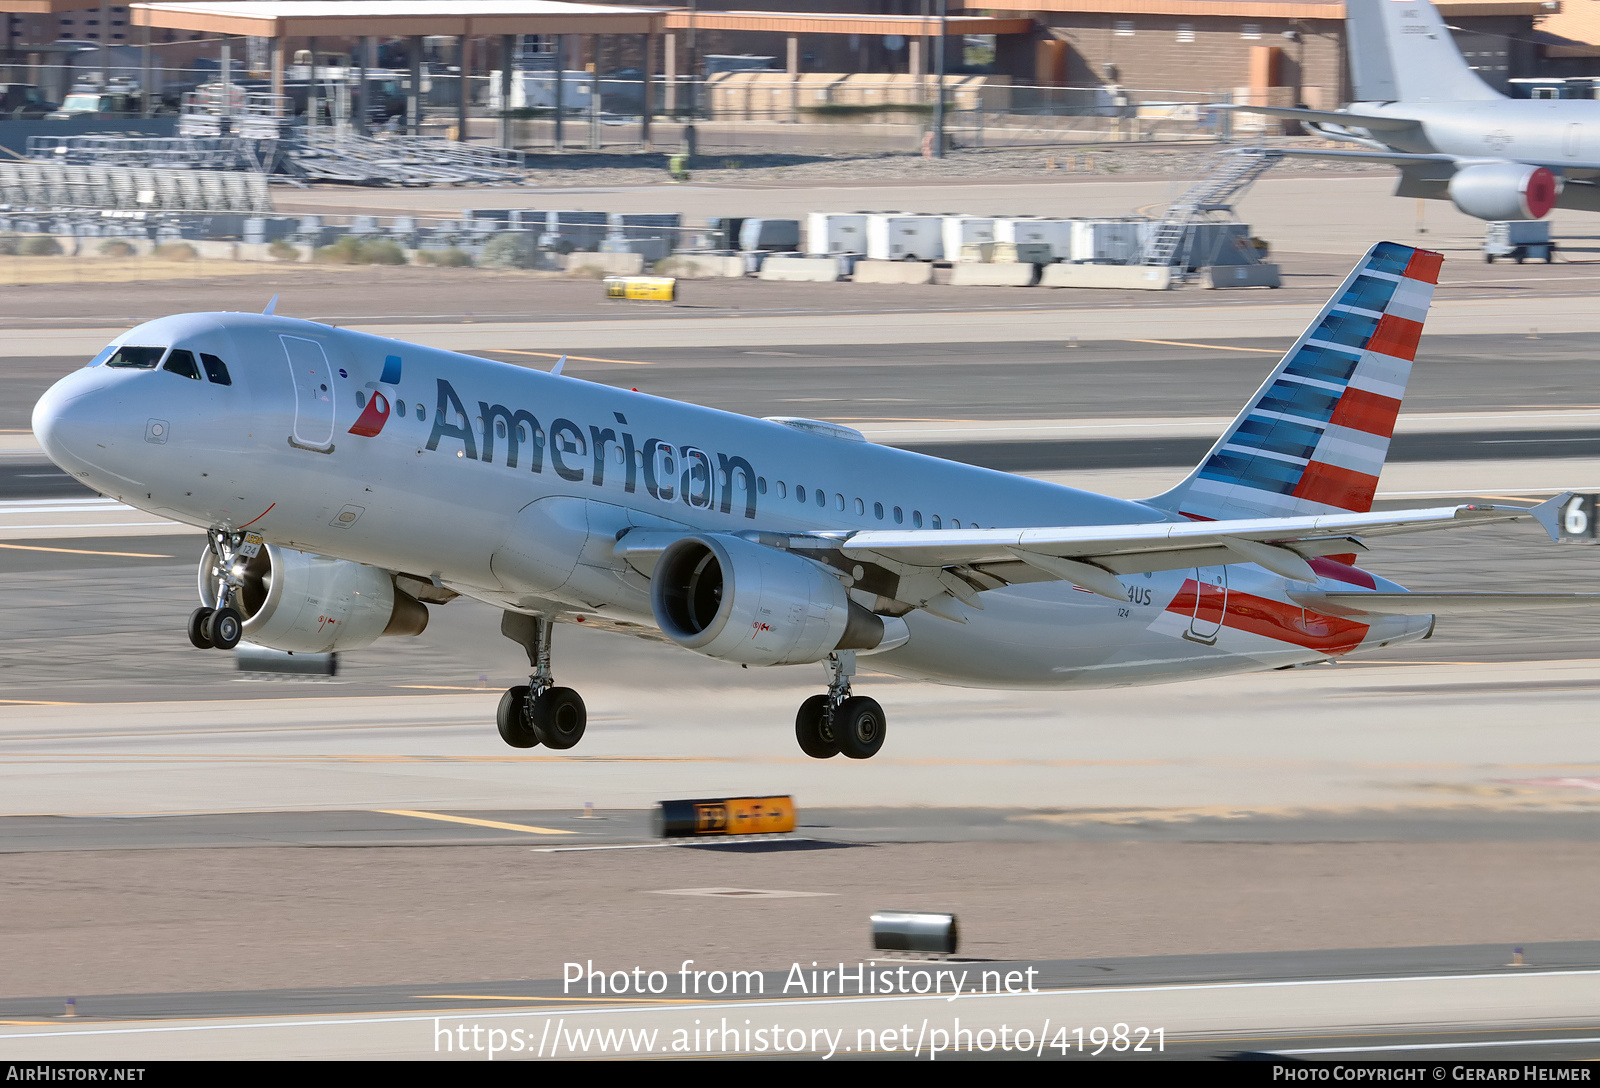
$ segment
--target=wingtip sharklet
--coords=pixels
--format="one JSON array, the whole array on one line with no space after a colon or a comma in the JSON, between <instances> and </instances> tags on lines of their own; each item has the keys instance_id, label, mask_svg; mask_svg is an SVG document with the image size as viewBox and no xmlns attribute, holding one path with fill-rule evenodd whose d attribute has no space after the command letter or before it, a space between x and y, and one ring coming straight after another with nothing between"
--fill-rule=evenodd
<instances>
[{"instance_id":1,"label":"wingtip sharklet","mask_svg":"<svg viewBox=\"0 0 1600 1088\"><path fill-rule=\"evenodd\" d=\"M1560 522L1561 510L1576 494L1571 491L1565 491L1529 509L1529 512L1545 530L1553 542L1560 539Z\"/></svg>"}]
</instances>

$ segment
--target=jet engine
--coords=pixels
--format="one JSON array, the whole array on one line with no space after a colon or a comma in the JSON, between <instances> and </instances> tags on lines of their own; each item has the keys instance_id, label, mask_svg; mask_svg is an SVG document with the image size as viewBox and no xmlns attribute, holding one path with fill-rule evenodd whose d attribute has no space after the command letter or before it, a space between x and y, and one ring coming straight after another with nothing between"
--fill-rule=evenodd
<instances>
[{"instance_id":1,"label":"jet engine","mask_svg":"<svg viewBox=\"0 0 1600 1088\"><path fill-rule=\"evenodd\" d=\"M751 665L799 664L819 661L835 650L873 650L885 643L886 620L851 601L838 578L819 562L737 537L717 534L684 537L670 544L659 557L651 576L651 602L656 621L661 630L680 645L710 657ZM905 639L904 621L891 617L893 645Z\"/></svg>"},{"instance_id":2,"label":"jet engine","mask_svg":"<svg viewBox=\"0 0 1600 1088\"><path fill-rule=\"evenodd\" d=\"M238 598L243 641L275 649L300 653L321 653L364 648L383 635L418 635L426 628L429 616L426 606L396 586L392 576L380 568L268 544L253 558L244 561L243 582ZM199 594L206 607L216 607L217 560L209 546L202 553L198 574Z\"/></svg>"},{"instance_id":3,"label":"jet engine","mask_svg":"<svg viewBox=\"0 0 1600 1088\"><path fill-rule=\"evenodd\" d=\"M1448 183L1448 195L1459 210L1487 221L1534 220L1543 218L1554 207L1562 188L1560 179L1547 168L1512 162L1493 162L1466 166L1456 171Z\"/></svg>"}]
</instances>

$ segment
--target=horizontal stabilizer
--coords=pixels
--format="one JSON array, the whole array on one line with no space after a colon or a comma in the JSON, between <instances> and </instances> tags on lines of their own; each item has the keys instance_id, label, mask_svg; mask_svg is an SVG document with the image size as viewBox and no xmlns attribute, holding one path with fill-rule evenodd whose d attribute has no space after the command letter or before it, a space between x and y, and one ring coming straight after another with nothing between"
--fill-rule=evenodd
<instances>
[{"instance_id":1,"label":"horizontal stabilizer","mask_svg":"<svg viewBox=\"0 0 1600 1088\"><path fill-rule=\"evenodd\" d=\"M1458 592L1430 593L1341 592L1290 592L1293 599L1304 607L1326 614L1345 616L1374 615L1475 615L1502 611L1583 608L1600 608L1600 593L1554 594L1536 593Z\"/></svg>"}]
</instances>

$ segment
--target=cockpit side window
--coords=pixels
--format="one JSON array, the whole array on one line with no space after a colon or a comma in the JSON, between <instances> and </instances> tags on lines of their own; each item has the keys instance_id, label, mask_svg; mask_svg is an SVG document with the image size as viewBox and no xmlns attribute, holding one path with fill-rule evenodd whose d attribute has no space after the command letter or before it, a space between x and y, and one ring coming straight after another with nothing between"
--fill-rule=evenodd
<instances>
[{"instance_id":1,"label":"cockpit side window","mask_svg":"<svg viewBox=\"0 0 1600 1088\"><path fill-rule=\"evenodd\" d=\"M193 353L184 349L174 349L168 354L162 369L196 381L201 380L200 370Z\"/></svg>"},{"instance_id":2,"label":"cockpit side window","mask_svg":"<svg viewBox=\"0 0 1600 1088\"><path fill-rule=\"evenodd\" d=\"M231 385L231 378L225 362L215 355L202 353L200 357L208 378L212 383L226 386Z\"/></svg>"},{"instance_id":3,"label":"cockpit side window","mask_svg":"<svg viewBox=\"0 0 1600 1088\"><path fill-rule=\"evenodd\" d=\"M156 368L167 349L163 347L142 347L123 345L104 363L109 367L151 370Z\"/></svg>"}]
</instances>

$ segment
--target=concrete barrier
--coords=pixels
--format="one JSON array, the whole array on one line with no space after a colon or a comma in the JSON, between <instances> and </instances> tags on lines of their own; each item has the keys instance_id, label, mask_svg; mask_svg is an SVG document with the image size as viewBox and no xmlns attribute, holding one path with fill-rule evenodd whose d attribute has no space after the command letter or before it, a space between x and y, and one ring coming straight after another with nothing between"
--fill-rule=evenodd
<instances>
[{"instance_id":1,"label":"concrete barrier","mask_svg":"<svg viewBox=\"0 0 1600 1088\"><path fill-rule=\"evenodd\" d=\"M951 266L950 284L956 286L1016 286L1025 287L1034 285L1038 270L1033 264L1013 263L990 264L971 262L959 262Z\"/></svg>"},{"instance_id":2,"label":"concrete barrier","mask_svg":"<svg viewBox=\"0 0 1600 1088\"><path fill-rule=\"evenodd\" d=\"M857 283L922 285L933 283L934 265L927 262L861 260L855 264L852 279Z\"/></svg>"},{"instance_id":3,"label":"concrete barrier","mask_svg":"<svg viewBox=\"0 0 1600 1088\"><path fill-rule=\"evenodd\" d=\"M1249 287L1279 288L1282 284L1278 265L1266 263L1252 265L1208 266L1202 270L1202 286L1207 289Z\"/></svg>"},{"instance_id":4,"label":"concrete barrier","mask_svg":"<svg viewBox=\"0 0 1600 1088\"><path fill-rule=\"evenodd\" d=\"M841 277L841 260L837 257L791 257L771 254L761 265L757 278L764 281L795 282L837 282Z\"/></svg>"},{"instance_id":5,"label":"concrete barrier","mask_svg":"<svg viewBox=\"0 0 1600 1088\"><path fill-rule=\"evenodd\" d=\"M645 265L642 254L629 253L575 252L567 255L565 266L566 273L579 273L632 276L641 274Z\"/></svg>"},{"instance_id":6,"label":"concrete barrier","mask_svg":"<svg viewBox=\"0 0 1600 1088\"><path fill-rule=\"evenodd\" d=\"M1064 288L1096 288L1150 290L1167 290L1171 284L1172 268L1159 266L1076 264L1058 263L1045 266L1040 282L1042 286Z\"/></svg>"},{"instance_id":7,"label":"concrete barrier","mask_svg":"<svg viewBox=\"0 0 1600 1088\"><path fill-rule=\"evenodd\" d=\"M745 274L743 255L691 254L672 254L656 263L652 270L654 274L682 279L741 278Z\"/></svg>"}]
</instances>

